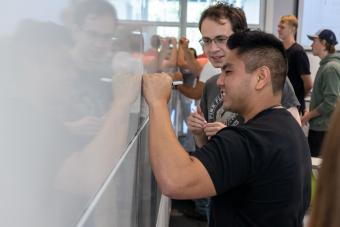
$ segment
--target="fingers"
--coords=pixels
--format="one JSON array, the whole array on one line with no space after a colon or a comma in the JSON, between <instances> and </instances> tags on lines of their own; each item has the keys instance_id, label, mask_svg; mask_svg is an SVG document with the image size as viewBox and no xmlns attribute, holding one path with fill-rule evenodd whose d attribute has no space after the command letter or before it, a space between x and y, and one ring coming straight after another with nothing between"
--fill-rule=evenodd
<instances>
[{"instance_id":1,"label":"fingers","mask_svg":"<svg viewBox=\"0 0 340 227\"><path fill-rule=\"evenodd\" d=\"M203 113L200 106L198 104L197 109L197 113L202 116L203 116Z\"/></svg>"},{"instance_id":2,"label":"fingers","mask_svg":"<svg viewBox=\"0 0 340 227\"><path fill-rule=\"evenodd\" d=\"M195 135L203 135L204 133L204 131L203 130L206 124L206 121L203 116L200 115L196 112L190 114L187 120L188 120L188 127L190 132Z\"/></svg>"},{"instance_id":3,"label":"fingers","mask_svg":"<svg viewBox=\"0 0 340 227\"><path fill-rule=\"evenodd\" d=\"M204 117L204 116L201 115L196 112L194 112L190 114L188 118L188 121L195 122L203 125L201 126L203 126L207 123Z\"/></svg>"},{"instance_id":4,"label":"fingers","mask_svg":"<svg viewBox=\"0 0 340 227\"><path fill-rule=\"evenodd\" d=\"M172 79L168 74L164 73L157 73L153 74L147 74L143 75L143 94L146 100L149 105L159 101L166 102L168 101L171 93L171 89Z\"/></svg>"},{"instance_id":5,"label":"fingers","mask_svg":"<svg viewBox=\"0 0 340 227\"><path fill-rule=\"evenodd\" d=\"M220 122L214 122L212 123L207 123L204 129L204 133L205 133L207 137L212 137L210 136L216 135L216 133L225 127L227 126Z\"/></svg>"}]
</instances>

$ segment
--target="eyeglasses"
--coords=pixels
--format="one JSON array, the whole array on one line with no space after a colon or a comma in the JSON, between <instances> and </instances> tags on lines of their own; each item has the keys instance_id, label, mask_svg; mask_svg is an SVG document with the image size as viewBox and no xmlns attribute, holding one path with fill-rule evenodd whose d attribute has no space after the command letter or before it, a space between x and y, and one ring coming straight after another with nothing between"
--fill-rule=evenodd
<instances>
[{"instance_id":1,"label":"eyeglasses","mask_svg":"<svg viewBox=\"0 0 340 227\"><path fill-rule=\"evenodd\" d=\"M199 40L200 45L204 48L205 47L207 47L211 45L213 41L218 47L225 47L228 39L230 37L226 36L216 36L215 38L211 39L207 37L203 37L203 38Z\"/></svg>"}]
</instances>

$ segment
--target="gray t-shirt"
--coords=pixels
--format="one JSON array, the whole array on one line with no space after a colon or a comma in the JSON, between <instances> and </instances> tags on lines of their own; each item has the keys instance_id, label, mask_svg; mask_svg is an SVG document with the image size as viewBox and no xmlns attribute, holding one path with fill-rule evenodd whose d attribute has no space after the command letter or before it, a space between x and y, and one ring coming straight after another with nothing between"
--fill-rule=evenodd
<instances>
[{"instance_id":1,"label":"gray t-shirt","mask_svg":"<svg viewBox=\"0 0 340 227\"><path fill-rule=\"evenodd\" d=\"M207 122L213 122L218 121L223 123L228 126L236 126L243 122L243 118L239 114L223 110L223 99L221 95L220 91L216 83L219 76L219 75L215 75L206 81L201 99L200 104L201 109ZM282 95L281 103L283 107L287 109L293 107L299 107L300 104L295 94L292 86L288 78L286 79Z\"/></svg>"}]
</instances>

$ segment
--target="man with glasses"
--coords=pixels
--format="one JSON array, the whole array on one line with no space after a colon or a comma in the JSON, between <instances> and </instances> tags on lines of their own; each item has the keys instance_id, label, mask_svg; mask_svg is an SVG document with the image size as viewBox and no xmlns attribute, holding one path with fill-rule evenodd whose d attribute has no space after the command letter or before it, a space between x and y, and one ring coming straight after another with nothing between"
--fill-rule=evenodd
<instances>
[{"instance_id":1,"label":"man with glasses","mask_svg":"<svg viewBox=\"0 0 340 227\"><path fill-rule=\"evenodd\" d=\"M230 35L237 32L243 31L247 29L247 21L243 10L224 3L219 3L209 7L202 12L199 24L199 28L202 35L200 42L204 51L212 65L216 68L221 68L225 64L226 56L226 44ZM239 114L224 110L223 105L223 96L216 84L220 73L213 76L205 82L201 99L200 106L197 111L191 114L188 119L188 126L190 131L194 136L197 147L201 147L206 144L209 138L225 127L230 126L236 126L243 122L243 118ZM282 99L282 105L290 111L299 123L300 119L297 108L299 104L290 82L286 82L284 87ZM196 204L196 210L199 211L210 206L199 200ZM199 121L204 127L197 127L196 121Z\"/></svg>"},{"instance_id":2,"label":"man with glasses","mask_svg":"<svg viewBox=\"0 0 340 227\"><path fill-rule=\"evenodd\" d=\"M221 68L225 62L226 52L226 44L229 36L236 32L242 31L247 29L247 23L245 15L242 9L234 7L224 3L219 3L209 7L202 14L199 23L199 28L202 35L200 42L204 51L212 65L216 68ZM208 123L204 129L206 137L204 140L196 138L196 142L199 147L205 144L208 138L215 134L221 129L227 126L235 126L243 122L243 119L238 114L227 111L224 110L222 106L222 97L220 91L216 85L217 80L219 75L215 75L206 81L203 91L203 93L198 111L189 117L189 128L192 133L201 133L203 129L199 129L191 127L190 123L196 115L204 116L203 121L207 121ZM293 115L299 123L300 119L297 108L299 103L294 93L293 88L289 81L286 81L281 102Z\"/></svg>"},{"instance_id":3,"label":"man with glasses","mask_svg":"<svg viewBox=\"0 0 340 227\"><path fill-rule=\"evenodd\" d=\"M300 126L287 110L281 107L281 97L287 70L287 63L283 45L275 36L258 31L245 31L232 34L227 42L225 61L222 65L222 72L217 81L221 94L222 102L224 109L239 113L244 119L245 123L235 127L225 127L212 137L206 144L193 154L188 154L180 144L172 128L167 105L171 91L171 85L172 79L165 73L143 76L143 94L149 106L150 125L149 130L149 149L152 168L158 184L162 192L167 196L178 199L189 199L207 197L212 197L209 227L232 226L253 226L302 227L304 214L308 207L310 199L311 162L307 141ZM212 56L218 63L222 54L218 53ZM196 127L202 127L200 121L195 121ZM217 37L210 33L210 38Z\"/></svg>"},{"instance_id":4,"label":"man with glasses","mask_svg":"<svg viewBox=\"0 0 340 227\"><path fill-rule=\"evenodd\" d=\"M73 39L73 45L71 48L72 62L79 76L75 84L74 93L74 105L72 105L70 120L67 124L71 131L78 135L82 136L86 139L92 138L99 130L103 122L102 116L107 113L110 109L113 98L112 93L113 57L112 47L114 33L118 23L117 14L115 9L110 3L105 0L86 0L75 2L71 5L66 14L64 19L65 25L68 29Z\"/></svg>"}]
</instances>

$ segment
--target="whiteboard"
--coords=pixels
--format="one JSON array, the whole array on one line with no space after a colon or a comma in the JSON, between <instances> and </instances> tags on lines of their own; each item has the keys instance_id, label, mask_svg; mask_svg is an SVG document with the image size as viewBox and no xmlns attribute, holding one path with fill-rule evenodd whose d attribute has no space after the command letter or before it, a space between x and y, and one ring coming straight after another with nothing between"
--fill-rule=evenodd
<instances>
[{"instance_id":1,"label":"whiteboard","mask_svg":"<svg viewBox=\"0 0 340 227\"><path fill-rule=\"evenodd\" d=\"M340 0L299 0L298 13L299 24L297 41L306 49L311 49L311 45L312 41L308 39L307 34L315 34L319 29L324 28L331 29L336 35L338 43L340 39ZM338 45L336 49L340 49L340 45Z\"/></svg>"}]
</instances>

